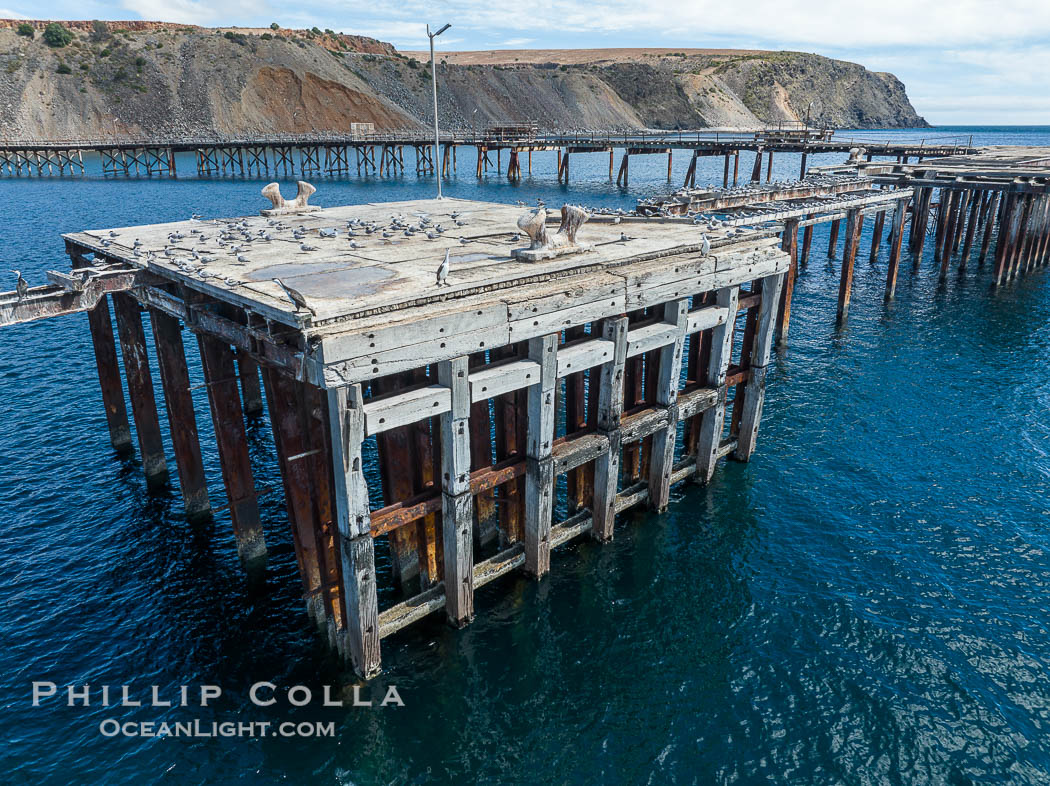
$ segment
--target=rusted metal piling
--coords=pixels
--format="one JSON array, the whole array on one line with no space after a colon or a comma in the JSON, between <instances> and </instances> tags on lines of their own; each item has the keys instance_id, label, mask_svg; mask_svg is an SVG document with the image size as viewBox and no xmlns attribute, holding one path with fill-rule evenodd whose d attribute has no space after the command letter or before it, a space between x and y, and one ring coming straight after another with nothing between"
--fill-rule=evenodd
<instances>
[{"instance_id":1,"label":"rusted metal piling","mask_svg":"<svg viewBox=\"0 0 1050 786\"><path fill-rule=\"evenodd\" d=\"M166 470L144 332L151 327L186 512L200 516L210 511L191 385L181 331L196 335L236 547L246 564L266 556L246 429L251 411L268 407L306 611L359 675L369 677L380 671L382 639L441 609L450 624L463 627L475 616L475 592L515 568L539 579L550 571L550 551L586 533L599 542L613 538L617 515L642 504L663 511L672 485L692 477L707 482L722 456L746 461L754 450L783 282L792 262L773 230L739 237L712 230L706 254L694 226L641 220L618 225L596 216L567 251L533 263L512 257L519 210L503 206L449 199L328 209L280 219L204 221L71 234L65 239L79 277L52 274L60 284L34 289L16 304L1 303L5 323L86 309L89 316L112 443L125 447L130 437L107 300L112 299L136 433L148 475ZM397 238L349 246L330 231L383 225L402 228ZM403 230L406 215L416 215L421 226L451 225L455 212L467 243ZM375 540L385 538L395 559L392 575L376 573ZM240 263L216 243L231 236L260 238L241 243ZM435 270L447 248L451 268L444 285L435 285ZM567 518L557 515L559 478L567 477ZM207 263L187 263L193 251L216 257ZM395 601L380 609L380 584ZM380 488L369 490L366 477L379 477Z\"/></svg>"}]
</instances>

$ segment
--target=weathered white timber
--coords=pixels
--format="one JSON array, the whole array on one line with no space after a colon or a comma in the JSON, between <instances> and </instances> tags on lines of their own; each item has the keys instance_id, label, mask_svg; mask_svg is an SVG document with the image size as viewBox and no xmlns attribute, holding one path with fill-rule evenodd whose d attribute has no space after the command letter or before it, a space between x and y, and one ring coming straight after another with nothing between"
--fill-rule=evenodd
<instances>
[{"instance_id":1,"label":"weathered white timber","mask_svg":"<svg viewBox=\"0 0 1050 786\"><path fill-rule=\"evenodd\" d=\"M308 182L298 180L296 197L290 201L281 196L279 183L273 182L264 187L261 192L263 196L270 200L272 207L260 211L260 215L267 217L298 214L319 211L320 207L308 205L308 200L311 195L316 192L316 188Z\"/></svg>"},{"instance_id":2,"label":"weathered white timber","mask_svg":"<svg viewBox=\"0 0 1050 786\"><path fill-rule=\"evenodd\" d=\"M677 404L679 412L679 419L683 420L691 417L715 405L718 400L718 390L714 388L700 388L679 394Z\"/></svg>"},{"instance_id":3,"label":"weathered white timber","mask_svg":"<svg viewBox=\"0 0 1050 786\"><path fill-rule=\"evenodd\" d=\"M444 583L439 581L436 585L425 591L383 611L379 615L379 634L382 639L444 607L445 603Z\"/></svg>"},{"instance_id":4,"label":"weathered white timber","mask_svg":"<svg viewBox=\"0 0 1050 786\"><path fill-rule=\"evenodd\" d=\"M660 352L658 380L655 393L657 406L664 408L667 414L667 425L655 432L653 437L650 464L649 487L649 503L656 511L666 510L668 502L679 413L677 405L677 394L688 322L689 300L685 298L664 304L663 322L674 323L674 339L672 343L664 345Z\"/></svg>"},{"instance_id":5,"label":"weathered white timber","mask_svg":"<svg viewBox=\"0 0 1050 786\"><path fill-rule=\"evenodd\" d=\"M440 363L438 367L438 378L449 399L449 406L441 415L440 422L442 461L442 489L445 494L454 496L470 492L470 453L469 430L470 395L468 384L468 359L463 357Z\"/></svg>"},{"instance_id":6,"label":"weathered white timber","mask_svg":"<svg viewBox=\"0 0 1050 786\"><path fill-rule=\"evenodd\" d=\"M552 527L551 536L551 547L555 548L590 530L594 519L588 510L583 510L561 523Z\"/></svg>"},{"instance_id":7,"label":"weathered white timber","mask_svg":"<svg viewBox=\"0 0 1050 786\"><path fill-rule=\"evenodd\" d=\"M627 358L632 357L673 344L678 332L676 325L662 321L629 330L627 338Z\"/></svg>"},{"instance_id":8,"label":"weathered white timber","mask_svg":"<svg viewBox=\"0 0 1050 786\"><path fill-rule=\"evenodd\" d=\"M600 433L594 432L578 436L556 443L553 450L553 456L556 474L562 474L596 459L603 453L608 451L609 445L607 436Z\"/></svg>"},{"instance_id":9,"label":"weathered white timber","mask_svg":"<svg viewBox=\"0 0 1050 786\"><path fill-rule=\"evenodd\" d=\"M462 627L470 622L474 617L473 596L474 591L473 576L473 543L472 532L473 496L467 492L456 496L443 493L442 520L444 555L444 581L446 589L446 611L449 622L455 627Z\"/></svg>"},{"instance_id":10,"label":"weathered white timber","mask_svg":"<svg viewBox=\"0 0 1050 786\"><path fill-rule=\"evenodd\" d=\"M608 439L609 449L595 460L595 471L592 536L601 541L612 539L615 517L615 503L618 481L621 441L619 428L623 405L624 366L626 361L628 322L627 317L616 317L605 320L602 325L602 338L615 343L613 358L601 366L597 422L597 429Z\"/></svg>"},{"instance_id":11,"label":"weathered white timber","mask_svg":"<svg viewBox=\"0 0 1050 786\"><path fill-rule=\"evenodd\" d=\"M753 452L758 432L764 398L767 367L773 340L773 330L779 305L784 273L765 278L761 282L761 298L751 358L750 374L744 390L744 401L738 437L738 445L733 455L737 460L748 461Z\"/></svg>"},{"instance_id":12,"label":"weathered white timber","mask_svg":"<svg viewBox=\"0 0 1050 786\"><path fill-rule=\"evenodd\" d=\"M332 462L335 478L334 490L337 529L343 538L353 538L370 533L370 515L366 480L364 475L361 449L364 436L364 405L360 385L352 385L328 390L328 412L332 445Z\"/></svg>"},{"instance_id":13,"label":"weathered white timber","mask_svg":"<svg viewBox=\"0 0 1050 786\"><path fill-rule=\"evenodd\" d=\"M424 387L365 402L363 407L365 420L365 436L369 436L416 422L425 418L441 415L451 408L451 398L449 388L442 385L429 385Z\"/></svg>"},{"instance_id":14,"label":"weathered white timber","mask_svg":"<svg viewBox=\"0 0 1050 786\"><path fill-rule=\"evenodd\" d=\"M727 310L727 321L712 329L711 350L707 372L709 385L717 389L717 402L702 413L700 431L696 449L697 479L704 483L708 482L713 474L722 437L726 400L726 377L732 349L733 329L739 296L739 286L731 286L719 290L717 294L717 305Z\"/></svg>"},{"instance_id":15,"label":"weathered white timber","mask_svg":"<svg viewBox=\"0 0 1050 786\"><path fill-rule=\"evenodd\" d=\"M503 363L484 366L469 374L471 402L477 402L536 384L540 378L540 365L532 360L522 359Z\"/></svg>"},{"instance_id":16,"label":"weathered white timber","mask_svg":"<svg viewBox=\"0 0 1050 786\"><path fill-rule=\"evenodd\" d=\"M615 346L613 342L599 338L595 338L562 348L558 351L558 361L557 376L561 378L570 374L579 372L607 362L613 357Z\"/></svg>"},{"instance_id":17,"label":"weathered white timber","mask_svg":"<svg viewBox=\"0 0 1050 786\"><path fill-rule=\"evenodd\" d=\"M373 539L369 534L357 537L340 539L346 615L346 642L354 670L361 677L367 679L379 673L381 666L378 611Z\"/></svg>"},{"instance_id":18,"label":"weathered white timber","mask_svg":"<svg viewBox=\"0 0 1050 786\"><path fill-rule=\"evenodd\" d=\"M524 549L522 543L516 543L511 546L487 559L480 562L474 567L473 576L474 588L476 589L526 564Z\"/></svg>"},{"instance_id":19,"label":"weathered white timber","mask_svg":"<svg viewBox=\"0 0 1050 786\"><path fill-rule=\"evenodd\" d=\"M529 340L529 359L540 367L539 378L528 388L527 415L525 524L525 562L527 572L538 578L546 574L550 566L550 534L554 497L554 464L552 453L556 412L554 399L557 380L558 334L553 334Z\"/></svg>"},{"instance_id":20,"label":"weathered white timber","mask_svg":"<svg viewBox=\"0 0 1050 786\"><path fill-rule=\"evenodd\" d=\"M629 415L622 418L620 424L620 429L621 444L634 442L644 438L666 427L668 423L668 413L665 407L652 407Z\"/></svg>"},{"instance_id":21,"label":"weathered white timber","mask_svg":"<svg viewBox=\"0 0 1050 786\"><path fill-rule=\"evenodd\" d=\"M470 492L470 463L469 418L471 400L468 376L468 358L462 357L438 364L438 381L449 390L451 401L450 410L441 416L442 496L442 518L447 616L450 623L457 627L462 627L473 619L473 498Z\"/></svg>"},{"instance_id":22,"label":"weathered white timber","mask_svg":"<svg viewBox=\"0 0 1050 786\"><path fill-rule=\"evenodd\" d=\"M282 220L258 218L195 221L67 235L76 252L155 274L160 282L170 281L292 330L283 341L301 355L299 377L328 388L359 382L550 333L558 330L778 272L784 257L764 230L731 237L711 231L711 255L702 257L698 230L691 225L641 221L630 224L630 238L621 241L621 228L611 223L591 223L580 229L580 238L595 245L591 253L527 264L510 257L516 209L505 206L448 199L339 207ZM446 251L450 254L449 286L435 287L434 271ZM290 302L273 278L299 291L316 316ZM396 218L426 214L431 226L443 225L444 232L401 229L416 219ZM264 344L281 332L253 325Z\"/></svg>"},{"instance_id":23,"label":"weathered white timber","mask_svg":"<svg viewBox=\"0 0 1050 786\"><path fill-rule=\"evenodd\" d=\"M686 334L692 334L726 323L728 316L728 310L717 306L706 306L690 311L687 316L687 325Z\"/></svg>"},{"instance_id":24,"label":"weathered white timber","mask_svg":"<svg viewBox=\"0 0 1050 786\"><path fill-rule=\"evenodd\" d=\"M364 475L361 450L364 433L363 398L359 385L328 390L327 398L334 477L333 495L335 499L336 521L342 566L346 623L346 643L355 671L365 679L375 675L380 668L379 627L373 541L370 532L370 518L367 486Z\"/></svg>"}]
</instances>

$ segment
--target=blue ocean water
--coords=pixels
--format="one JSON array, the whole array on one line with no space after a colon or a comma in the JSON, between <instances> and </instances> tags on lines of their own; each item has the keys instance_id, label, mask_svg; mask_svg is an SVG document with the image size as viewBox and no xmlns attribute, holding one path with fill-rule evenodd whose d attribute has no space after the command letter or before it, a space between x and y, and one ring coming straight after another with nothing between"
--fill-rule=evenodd
<instances>
[{"instance_id":1,"label":"blue ocean water","mask_svg":"<svg viewBox=\"0 0 1050 786\"><path fill-rule=\"evenodd\" d=\"M940 282L931 260L902 268L896 302L884 305L885 251L869 265L866 227L848 323L835 327L838 262L826 260L827 226L823 226L796 287L790 346L775 358L757 454L750 463L721 465L709 487L680 486L667 515L627 515L608 546L582 541L555 552L550 577L539 583L514 575L477 592L477 620L463 631L448 629L437 615L383 643L384 673L360 694L377 702L395 685L404 707L293 707L284 699L288 686L338 684L340 671L304 616L268 422L253 420L249 433L271 559L264 579L248 580L239 564L225 511L204 525L186 522L177 489L147 490L138 461L109 449L85 317L73 315L0 332L0 781L19 783L543 783L1040 784L1050 781L1050 618L1046 596L1050 582L1050 284L1043 270L993 292L988 264ZM260 207L259 180L101 178L1 179L0 270L19 268L32 284L67 264L59 233L87 228L253 213ZM457 174L444 187L454 197L623 206L668 189L665 157L635 158L628 191L609 183L604 156L576 156L569 186L556 183L553 153L533 155L533 175L514 183L493 172L479 182L465 150ZM99 731L105 721L313 721L334 724L335 737L108 738ZM430 197L434 181L410 176L316 180L320 205ZM952 139L979 144L1050 144L1050 127L857 132L858 139ZM131 685L133 699L179 701L179 686L220 685L224 695L207 707L100 707L99 685ZM203 389L194 391L213 503L224 502ZM93 686L90 706L66 706L63 695L32 707L31 682ZM248 701L249 686L262 680L277 685L278 704L260 708ZM702 160L697 182L721 182L721 160ZM775 159L775 176L796 177L798 157ZM689 159L675 160L674 185L680 183ZM191 377L200 382L199 364L190 351Z\"/></svg>"}]
</instances>

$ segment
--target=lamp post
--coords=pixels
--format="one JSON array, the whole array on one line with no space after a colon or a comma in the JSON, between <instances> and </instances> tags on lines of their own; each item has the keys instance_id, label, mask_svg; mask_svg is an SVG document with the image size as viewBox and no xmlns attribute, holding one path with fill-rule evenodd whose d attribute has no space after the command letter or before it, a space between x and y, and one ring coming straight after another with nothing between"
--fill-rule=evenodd
<instances>
[{"instance_id":1,"label":"lamp post","mask_svg":"<svg viewBox=\"0 0 1050 786\"><path fill-rule=\"evenodd\" d=\"M426 28L430 46L430 60L432 79L433 107L434 111L434 145L433 164L437 180L437 199L442 199L441 184L441 174L439 149L440 145L439 135L436 78L436 70L434 50L434 39L448 29L452 25L446 24L435 32L431 32L428 24Z\"/></svg>"}]
</instances>

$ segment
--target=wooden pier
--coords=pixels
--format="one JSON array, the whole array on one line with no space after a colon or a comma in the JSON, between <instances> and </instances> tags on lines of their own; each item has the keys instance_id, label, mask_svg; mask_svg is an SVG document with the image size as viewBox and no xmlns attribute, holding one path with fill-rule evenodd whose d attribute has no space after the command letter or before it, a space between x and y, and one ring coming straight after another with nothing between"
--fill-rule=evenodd
<instances>
[{"instance_id":1,"label":"wooden pier","mask_svg":"<svg viewBox=\"0 0 1050 786\"><path fill-rule=\"evenodd\" d=\"M196 338L236 544L248 564L267 553L247 447L244 410L266 399L307 610L361 677L380 671L382 638L439 611L456 627L472 621L476 591L514 569L541 579L550 569L550 551L579 536L612 539L617 515L639 504L663 511L672 485L690 479L706 482L723 456L746 461L755 449L781 292L790 261L773 230L742 236L712 230L706 254L697 229L688 223L622 222L598 215L580 229L577 252L533 263L518 260L520 208L449 199L350 206L270 219L257 217L80 232L65 236L73 271L51 273L52 284L0 296L0 324L87 310L112 444L129 445L135 432L147 474L160 479L169 471L161 444L147 335L151 331L175 449L173 468L189 515L207 514L208 502L181 326ZM375 543L383 539L395 565L391 575L376 573ZM450 264L445 285L437 284L436 271L447 250ZM394 602L379 607L379 585L396 590ZM555 493L561 475L567 477L567 499ZM120 379L117 344L124 358L125 380Z\"/></svg>"},{"instance_id":2,"label":"wooden pier","mask_svg":"<svg viewBox=\"0 0 1050 786\"><path fill-rule=\"evenodd\" d=\"M36 141L28 140L0 140L0 176L85 176L84 154L98 156L103 176L177 176L176 154L192 155L195 173L200 177L392 176L405 174L409 165L418 176L434 174L434 137L414 132L258 136L249 138ZM792 153L801 155L800 178L804 175L809 154L847 152L862 144L866 158L887 157L902 161L975 152L971 146L922 141L915 143L861 143L822 129L797 130L771 129L749 133L714 133L702 131L640 134L539 132L526 124L495 126L482 132L451 132L441 137L440 164L445 177L457 170L457 150L462 147L475 147L477 178L491 170L504 173L503 152L507 152L505 176L514 180L523 176L522 159L526 159L526 172L532 173L532 152L557 151L557 177L568 183L571 157L590 152L609 156L609 179L628 187L631 158L643 155L666 155L669 181L674 153L678 151L691 157L684 186L694 185L698 157L724 157L724 186L737 184L741 154L755 154L749 181L760 182L765 161L765 180L771 180L774 154ZM622 152L619 167L615 168L616 151Z\"/></svg>"}]
</instances>

